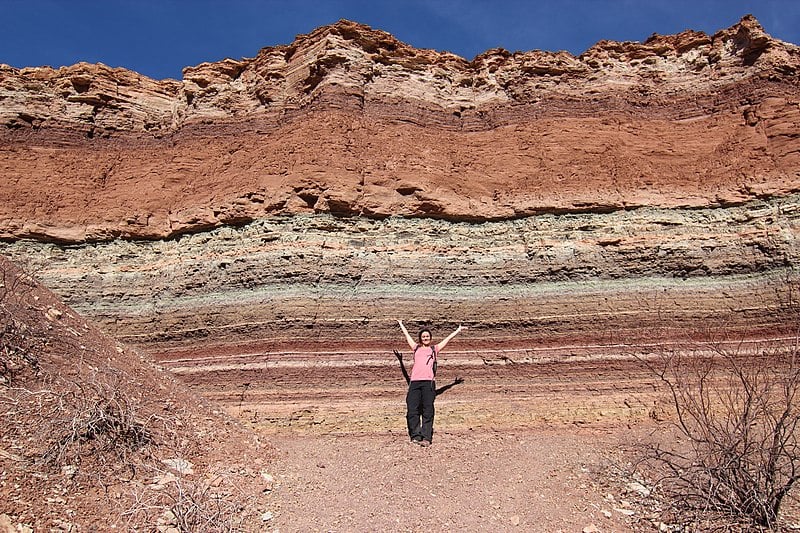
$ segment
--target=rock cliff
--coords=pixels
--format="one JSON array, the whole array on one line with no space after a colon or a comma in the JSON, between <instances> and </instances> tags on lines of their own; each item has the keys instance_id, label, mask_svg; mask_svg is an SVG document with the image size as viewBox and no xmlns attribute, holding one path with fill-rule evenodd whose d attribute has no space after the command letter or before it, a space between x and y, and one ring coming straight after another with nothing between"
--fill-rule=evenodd
<instances>
[{"instance_id":1,"label":"rock cliff","mask_svg":"<svg viewBox=\"0 0 800 533\"><path fill-rule=\"evenodd\" d=\"M504 393L493 380L529 384L545 361L575 370L580 361L619 357L657 331L674 338L691 329L750 339L778 337L790 332L791 281L797 261L800 194L800 47L772 39L751 16L711 36L690 30L674 36L654 35L642 43L601 41L578 57L562 52L490 50L469 61L451 54L416 49L382 32L346 20L299 37L290 45L262 49L255 57L186 67L182 80L153 80L129 71L84 63L60 69L0 67L0 235L3 253L36 273L74 308L100 323L106 331L148 350L207 393L232 401L261 383L296 398L308 390L323 404L331 382L354 393L372 375L389 384L395 366L388 349L403 346L394 318L405 318L410 326L435 324L437 337L462 321L472 327L450 348L450 365L464 371L485 394ZM609 394L615 410L625 399Z\"/></svg>"},{"instance_id":2,"label":"rock cliff","mask_svg":"<svg viewBox=\"0 0 800 533\"><path fill-rule=\"evenodd\" d=\"M117 237L159 239L280 214L318 213L379 218L397 215L464 221L504 220L546 213L594 212L649 207L707 207L732 205L800 191L798 140L798 47L771 39L754 19L746 16L738 25L711 36L690 31L674 36L653 36L643 43L600 42L577 58L566 53L488 51L470 62L450 54L413 48L380 31L346 21L298 37L292 45L262 49L256 57L185 68L183 80L152 80L125 70L85 64L62 68L0 68L0 178L3 182L0 239L32 238L65 242L107 241Z\"/></svg>"}]
</instances>

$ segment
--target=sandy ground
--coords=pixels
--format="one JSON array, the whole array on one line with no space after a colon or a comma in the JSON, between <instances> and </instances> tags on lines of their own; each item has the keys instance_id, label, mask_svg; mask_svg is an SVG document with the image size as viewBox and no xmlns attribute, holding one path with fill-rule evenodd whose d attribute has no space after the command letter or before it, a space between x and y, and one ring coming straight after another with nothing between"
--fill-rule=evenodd
<instances>
[{"instance_id":1,"label":"sandy ground","mask_svg":"<svg viewBox=\"0 0 800 533\"><path fill-rule=\"evenodd\" d=\"M633 531L627 503L614 493L618 489L611 474L621 459L618 433L610 430L564 428L495 433L490 431L436 432L433 445L426 449L412 443L399 431L368 435L274 435L270 439L279 451L276 465L276 503L274 526L281 531L543 531Z\"/></svg>"}]
</instances>

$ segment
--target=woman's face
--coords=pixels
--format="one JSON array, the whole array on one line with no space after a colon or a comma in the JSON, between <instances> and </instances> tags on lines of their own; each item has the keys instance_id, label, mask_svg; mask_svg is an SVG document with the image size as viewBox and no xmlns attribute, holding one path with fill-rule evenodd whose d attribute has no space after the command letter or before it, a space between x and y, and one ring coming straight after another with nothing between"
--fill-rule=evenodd
<instances>
[{"instance_id":1,"label":"woman's face","mask_svg":"<svg viewBox=\"0 0 800 533\"><path fill-rule=\"evenodd\" d=\"M420 335L420 341L424 347L430 345L431 339L431 333L427 331L423 331Z\"/></svg>"}]
</instances>

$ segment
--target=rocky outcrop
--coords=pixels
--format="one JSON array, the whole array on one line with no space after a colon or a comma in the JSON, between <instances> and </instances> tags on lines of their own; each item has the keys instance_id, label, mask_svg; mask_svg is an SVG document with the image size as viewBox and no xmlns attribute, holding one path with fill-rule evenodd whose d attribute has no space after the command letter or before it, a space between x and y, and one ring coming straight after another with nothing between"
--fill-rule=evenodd
<instances>
[{"instance_id":1,"label":"rocky outcrop","mask_svg":"<svg viewBox=\"0 0 800 533\"><path fill-rule=\"evenodd\" d=\"M545 423L626 423L651 416L655 396L651 376L633 359L635 354L657 352L668 342L693 343L708 338L747 347L774 338L793 338L797 313L792 266L798 263L797 227L800 197L774 202L757 201L743 206L711 209L643 209L602 214L545 215L479 224L394 217L383 220L340 218L325 214L278 217L164 241L126 241L70 246L21 240L4 246L4 253L37 274L72 305L118 339L147 350L185 382L268 431L383 431L401 427L402 378L390 350L407 351L395 319L403 318L409 328L432 327L437 340L461 323L469 327L442 353L440 379L444 385L458 375L468 381L446 397L447 428L520 428Z\"/></svg>"},{"instance_id":2,"label":"rocky outcrop","mask_svg":"<svg viewBox=\"0 0 800 533\"><path fill-rule=\"evenodd\" d=\"M713 36L691 31L672 36L652 35L645 43L601 41L577 58L566 52L510 52L500 49L490 50L469 61L452 54L414 48L381 31L344 20L299 37L290 45L263 49L253 58L206 63L184 69L182 80L153 80L126 70L84 63L59 69L3 67L3 104L0 119L7 128L94 128L94 135L114 136L122 132L170 133L195 123L271 117L270 113L285 115L337 99L343 104L350 99L363 110L374 108L401 114L404 103L410 112L448 126L441 113L452 110L450 127L479 130L498 126L497 121L520 114L501 107L537 104L543 114L578 114L582 105L592 107L599 101L613 102L614 108L634 110L641 106L669 108L664 113L673 119L680 108L703 104L676 101L676 97L711 97L739 81L763 79L790 84L797 74L798 47L772 39L753 17L747 16L738 24ZM552 98L570 102L570 109L546 107L540 104Z\"/></svg>"},{"instance_id":3,"label":"rocky outcrop","mask_svg":"<svg viewBox=\"0 0 800 533\"><path fill-rule=\"evenodd\" d=\"M126 70L83 64L62 68L0 68L0 180L0 239L32 238L63 242L92 242L116 239L162 239L281 214L318 213L379 218L395 215L465 221L505 220L546 213L602 212L643 207L706 207L736 205L760 198L778 197L800 191L798 47L772 39L751 16L737 24L712 36L694 32L652 37L643 43L600 42L577 58L566 53L489 51L469 61L450 54L412 48L381 31L344 21L297 38L291 45L263 49L253 58L203 64L185 69L183 80L152 80Z\"/></svg>"},{"instance_id":4,"label":"rocky outcrop","mask_svg":"<svg viewBox=\"0 0 800 533\"><path fill-rule=\"evenodd\" d=\"M384 220L335 218L329 215L302 215L258 221L239 228L224 228L163 242L127 241L67 248L55 244L20 241L5 247L5 253L41 276L75 308L98 321L118 338L165 354L194 344L228 346L228 355L267 349L345 350L362 349L383 351L399 338L395 318L402 317L443 330L461 321L472 326L464 348L472 349L491 341L481 355L519 348L524 354L533 347L612 345L671 324L690 323L713 329L721 324L748 337L783 335L791 309L781 310L781 300L791 301L786 283L799 259L797 227L800 196L772 203L761 201L739 207L710 209L644 209L606 214L544 215L509 221L477 224L392 217Z\"/></svg>"}]
</instances>

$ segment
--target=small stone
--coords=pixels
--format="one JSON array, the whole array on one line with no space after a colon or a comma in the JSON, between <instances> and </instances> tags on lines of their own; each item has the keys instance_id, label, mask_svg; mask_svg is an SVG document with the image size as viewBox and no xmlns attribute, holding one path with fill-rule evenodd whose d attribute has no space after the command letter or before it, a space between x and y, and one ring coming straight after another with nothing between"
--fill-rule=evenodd
<instances>
[{"instance_id":1,"label":"small stone","mask_svg":"<svg viewBox=\"0 0 800 533\"><path fill-rule=\"evenodd\" d=\"M178 458L174 459L165 459L161 462L166 465L170 468L181 474L186 475L193 474L193 464L187 460Z\"/></svg>"},{"instance_id":2,"label":"small stone","mask_svg":"<svg viewBox=\"0 0 800 533\"><path fill-rule=\"evenodd\" d=\"M261 519L264 523L273 519L273 513L269 511L265 511L261 516Z\"/></svg>"},{"instance_id":3,"label":"small stone","mask_svg":"<svg viewBox=\"0 0 800 533\"><path fill-rule=\"evenodd\" d=\"M10 518L7 514L0 514L0 531L5 532L11 532L15 531L13 524Z\"/></svg>"},{"instance_id":4,"label":"small stone","mask_svg":"<svg viewBox=\"0 0 800 533\"><path fill-rule=\"evenodd\" d=\"M59 519L55 519L53 522L59 529L60 531L69 532L77 531L78 529L76 525L70 522Z\"/></svg>"},{"instance_id":5,"label":"small stone","mask_svg":"<svg viewBox=\"0 0 800 533\"><path fill-rule=\"evenodd\" d=\"M627 489L632 492L634 492L644 497L649 497L651 493L649 489L642 484L638 482L632 482L627 484Z\"/></svg>"},{"instance_id":6,"label":"small stone","mask_svg":"<svg viewBox=\"0 0 800 533\"><path fill-rule=\"evenodd\" d=\"M164 474L162 474L154 478L153 482L149 485L151 489L159 491L165 489L169 485L177 481L177 477L171 472L167 472Z\"/></svg>"},{"instance_id":7,"label":"small stone","mask_svg":"<svg viewBox=\"0 0 800 533\"><path fill-rule=\"evenodd\" d=\"M582 533L600 533L600 529L594 524L590 524L588 525L582 529Z\"/></svg>"},{"instance_id":8,"label":"small stone","mask_svg":"<svg viewBox=\"0 0 800 533\"><path fill-rule=\"evenodd\" d=\"M510 521L513 526L518 526L520 523L520 517L517 515L515 515L510 518Z\"/></svg>"},{"instance_id":9,"label":"small stone","mask_svg":"<svg viewBox=\"0 0 800 533\"><path fill-rule=\"evenodd\" d=\"M169 533L176 521L176 517L172 511L167 510L157 519L157 523L159 527L159 530L163 533Z\"/></svg>"},{"instance_id":10,"label":"small stone","mask_svg":"<svg viewBox=\"0 0 800 533\"><path fill-rule=\"evenodd\" d=\"M273 490L275 485L275 481L273 476L265 471L260 472L261 477L264 482L264 486L263 491L265 492L269 492Z\"/></svg>"}]
</instances>

